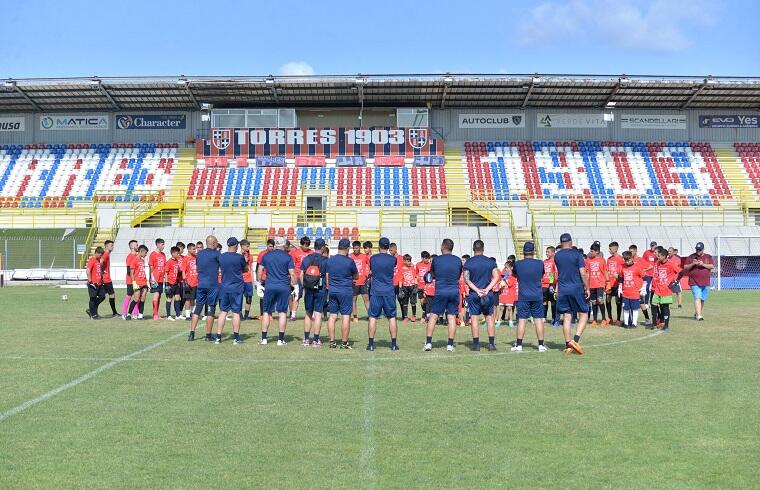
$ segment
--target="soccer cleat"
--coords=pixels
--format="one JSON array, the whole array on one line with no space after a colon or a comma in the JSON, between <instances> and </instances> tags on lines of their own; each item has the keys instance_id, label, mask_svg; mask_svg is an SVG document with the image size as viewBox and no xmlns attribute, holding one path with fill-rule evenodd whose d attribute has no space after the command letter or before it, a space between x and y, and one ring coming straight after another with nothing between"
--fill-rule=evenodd
<instances>
[{"instance_id":1,"label":"soccer cleat","mask_svg":"<svg viewBox=\"0 0 760 490\"><path fill-rule=\"evenodd\" d=\"M696 319L698 321L704 321L704 317L700 315L698 315Z\"/></svg>"},{"instance_id":2,"label":"soccer cleat","mask_svg":"<svg viewBox=\"0 0 760 490\"><path fill-rule=\"evenodd\" d=\"M359 321L359 320L358 316L355 315L354 317L353 315L351 321L354 323L358 323Z\"/></svg>"},{"instance_id":3,"label":"soccer cleat","mask_svg":"<svg viewBox=\"0 0 760 490\"><path fill-rule=\"evenodd\" d=\"M221 344L221 339L220 337L216 337L214 341L214 344Z\"/></svg>"},{"instance_id":4,"label":"soccer cleat","mask_svg":"<svg viewBox=\"0 0 760 490\"><path fill-rule=\"evenodd\" d=\"M584 351L580 344L573 340L569 341L569 346L579 355L583 355Z\"/></svg>"},{"instance_id":5,"label":"soccer cleat","mask_svg":"<svg viewBox=\"0 0 760 490\"><path fill-rule=\"evenodd\" d=\"M313 347L321 347L322 345L322 344L321 340L316 340L311 343L312 348Z\"/></svg>"},{"instance_id":6,"label":"soccer cleat","mask_svg":"<svg viewBox=\"0 0 760 490\"><path fill-rule=\"evenodd\" d=\"M556 329L561 327L561 325L559 321L553 321L552 324L552 328L554 328Z\"/></svg>"},{"instance_id":7,"label":"soccer cleat","mask_svg":"<svg viewBox=\"0 0 760 490\"><path fill-rule=\"evenodd\" d=\"M329 344L329 348L333 349L337 348L338 345L336 341L335 340L331 340Z\"/></svg>"},{"instance_id":8,"label":"soccer cleat","mask_svg":"<svg viewBox=\"0 0 760 490\"><path fill-rule=\"evenodd\" d=\"M454 345L447 345L446 349L448 353L449 352L454 352L455 348Z\"/></svg>"},{"instance_id":9,"label":"soccer cleat","mask_svg":"<svg viewBox=\"0 0 760 490\"><path fill-rule=\"evenodd\" d=\"M516 328L516 323L515 325L514 321L510 320L508 325L510 329L512 329Z\"/></svg>"},{"instance_id":10,"label":"soccer cleat","mask_svg":"<svg viewBox=\"0 0 760 490\"><path fill-rule=\"evenodd\" d=\"M623 325L622 324L620 320L616 320L614 323L614 325L619 327Z\"/></svg>"},{"instance_id":11,"label":"soccer cleat","mask_svg":"<svg viewBox=\"0 0 760 490\"><path fill-rule=\"evenodd\" d=\"M208 317L209 316L205 315L201 318L201 321L206 321Z\"/></svg>"},{"instance_id":12,"label":"soccer cleat","mask_svg":"<svg viewBox=\"0 0 760 490\"><path fill-rule=\"evenodd\" d=\"M144 315L141 313L139 313L137 319L140 320L144 320Z\"/></svg>"},{"instance_id":13,"label":"soccer cleat","mask_svg":"<svg viewBox=\"0 0 760 490\"><path fill-rule=\"evenodd\" d=\"M597 326L598 324L596 320L592 320L590 323L590 326Z\"/></svg>"},{"instance_id":14,"label":"soccer cleat","mask_svg":"<svg viewBox=\"0 0 760 490\"><path fill-rule=\"evenodd\" d=\"M676 307L680 309L684 306L680 304Z\"/></svg>"},{"instance_id":15,"label":"soccer cleat","mask_svg":"<svg viewBox=\"0 0 760 490\"><path fill-rule=\"evenodd\" d=\"M373 344L368 344L366 348L367 351L375 351L376 349L375 345Z\"/></svg>"},{"instance_id":16,"label":"soccer cleat","mask_svg":"<svg viewBox=\"0 0 760 490\"><path fill-rule=\"evenodd\" d=\"M92 318L92 315L89 309L86 309L85 312L89 318Z\"/></svg>"},{"instance_id":17,"label":"soccer cleat","mask_svg":"<svg viewBox=\"0 0 760 490\"><path fill-rule=\"evenodd\" d=\"M577 352L573 349L569 347L566 347L563 351L564 354L568 355L572 355L576 353Z\"/></svg>"},{"instance_id":18,"label":"soccer cleat","mask_svg":"<svg viewBox=\"0 0 760 490\"><path fill-rule=\"evenodd\" d=\"M238 345L243 343L244 342L243 339L239 338L235 338L237 339L233 339L233 345Z\"/></svg>"},{"instance_id":19,"label":"soccer cleat","mask_svg":"<svg viewBox=\"0 0 760 490\"><path fill-rule=\"evenodd\" d=\"M415 316L412 316L411 321L412 323L416 323L418 320L418 319L415 314Z\"/></svg>"},{"instance_id":20,"label":"soccer cleat","mask_svg":"<svg viewBox=\"0 0 760 490\"><path fill-rule=\"evenodd\" d=\"M295 319L297 319L295 315L291 315L293 316L290 316L290 321L293 322L297 320Z\"/></svg>"},{"instance_id":21,"label":"soccer cleat","mask_svg":"<svg viewBox=\"0 0 760 490\"><path fill-rule=\"evenodd\" d=\"M204 339L205 342L214 342L214 337L205 336Z\"/></svg>"},{"instance_id":22,"label":"soccer cleat","mask_svg":"<svg viewBox=\"0 0 760 490\"><path fill-rule=\"evenodd\" d=\"M391 350L392 351L398 351L400 350L398 346L399 345L394 344L393 345L392 344L390 348Z\"/></svg>"},{"instance_id":23,"label":"soccer cleat","mask_svg":"<svg viewBox=\"0 0 760 490\"><path fill-rule=\"evenodd\" d=\"M122 315L122 320L127 321L133 320L130 314L124 314L126 315Z\"/></svg>"},{"instance_id":24,"label":"soccer cleat","mask_svg":"<svg viewBox=\"0 0 760 490\"><path fill-rule=\"evenodd\" d=\"M311 345L311 341L308 339L304 339L302 345L306 347L310 346Z\"/></svg>"},{"instance_id":25,"label":"soccer cleat","mask_svg":"<svg viewBox=\"0 0 760 490\"><path fill-rule=\"evenodd\" d=\"M183 315L176 316L175 320L185 320L187 319L184 315Z\"/></svg>"},{"instance_id":26,"label":"soccer cleat","mask_svg":"<svg viewBox=\"0 0 760 490\"><path fill-rule=\"evenodd\" d=\"M404 317L402 321L404 322L402 323L408 323L410 322L410 318L408 317Z\"/></svg>"},{"instance_id":27,"label":"soccer cleat","mask_svg":"<svg viewBox=\"0 0 760 490\"><path fill-rule=\"evenodd\" d=\"M601 322L601 326L608 326L610 325L610 321L606 320L602 320Z\"/></svg>"},{"instance_id":28,"label":"soccer cleat","mask_svg":"<svg viewBox=\"0 0 760 490\"><path fill-rule=\"evenodd\" d=\"M175 321L176 319L172 316L167 316L166 319L168 321Z\"/></svg>"},{"instance_id":29,"label":"soccer cleat","mask_svg":"<svg viewBox=\"0 0 760 490\"><path fill-rule=\"evenodd\" d=\"M471 346L471 351L475 352L480 351L480 345L478 344L474 344L472 345Z\"/></svg>"},{"instance_id":30,"label":"soccer cleat","mask_svg":"<svg viewBox=\"0 0 760 490\"><path fill-rule=\"evenodd\" d=\"M279 340L278 338L277 345L278 346L283 346L287 345L287 342L284 340Z\"/></svg>"},{"instance_id":31,"label":"soccer cleat","mask_svg":"<svg viewBox=\"0 0 760 490\"><path fill-rule=\"evenodd\" d=\"M492 352L496 351L496 346L494 344L490 344L488 345L488 349L491 353Z\"/></svg>"},{"instance_id":32,"label":"soccer cleat","mask_svg":"<svg viewBox=\"0 0 760 490\"><path fill-rule=\"evenodd\" d=\"M188 335L187 341L194 341L195 339L195 334L192 330Z\"/></svg>"},{"instance_id":33,"label":"soccer cleat","mask_svg":"<svg viewBox=\"0 0 760 490\"><path fill-rule=\"evenodd\" d=\"M655 327L653 323L649 322L645 322L645 329L649 330L653 330Z\"/></svg>"},{"instance_id":34,"label":"soccer cleat","mask_svg":"<svg viewBox=\"0 0 760 490\"><path fill-rule=\"evenodd\" d=\"M161 319L159 315L153 315L153 321L159 321Z\"/></svg>"},{"instance_id":35,"label":"soccer cleat","mask_svg":"<svg viewBox=\"0 0 760 490\"><path fill-rule=\"evenodd\" d=\"M97 314L90 316L91 320L99 320L102 318Z\"/></svg>"},{"instance_id":36,"label":"soccer cleat","mask_svg":"<svg viewBox=\"0 0 760 490\"><path fill-rule=\"evenodd\" d=\"M267 345L268 343L268 339L264 338L259 341L259 345Z\"/></svg>"},{"instance_id":37,"label":"soccer cleat","mask_svg":"<svg viewBox=\"0 0 760 490\"><path fill-rule=\"evenodd\" d=\"M549 349L544 345L539 345L538 348L538 352L547 352Z\"/></svg>"},{"instance_id":38,"label":"soccer cleat","mask_svg":"<svg viewBox=\"0 0 760 490\"><path fill-rule=\"evenodd\" d=\"M341 343L340 345L340 349L343 350L352 350L353 348L350 343L346 343L348 342L344 343Z\"/></svg>"},{"instance_id":39,"label":"soccer cleat","mask_svg":"<svg viewBox=\"0 0 760 490\"><path fill-rule=\"evenodd\" d=\"M430 343L425 343L423 347L423 351L426 352L428 352L432 350L432 344Z\"/></svg>"},{"instance_id":40,"label":"soccer cleat","mask_svg":"<svg viewBox=\"0 0 760 490\"><path fill-rule=\"evenodd\" d=\"M516 345L510 348L511 352L522 352L523 350L523 349L522 345Z\"/></svg>"}]
</instances>

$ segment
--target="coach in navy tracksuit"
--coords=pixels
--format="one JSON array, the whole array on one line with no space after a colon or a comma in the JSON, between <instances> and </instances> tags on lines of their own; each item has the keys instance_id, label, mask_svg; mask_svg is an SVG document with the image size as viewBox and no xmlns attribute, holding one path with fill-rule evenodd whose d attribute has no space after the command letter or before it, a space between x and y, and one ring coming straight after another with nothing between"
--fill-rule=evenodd
<instances>
[{"instance_id":1,"label":"coach in navy tracksuit","mask_svg":"<svg viewBox=\"0 0 760 490\"><path fill-rule=\"evenodd\" d=\"M194 336L197 326L199 317L205 305L208 310L205 341L213 341L212 329L218 295L218 282L219 260L221 255L217 250L218 241L215 236L209 235L206 239L206 247L199 252L196 257L196 264L198 276L198 284L196 292L195 305L193 312L191 326L191 330L188 337L189 342L194 340Z\"/></svg>"},{"instance_id":2,"label":"coach in navy tracksuit","mask_svg":"<svg viewBox=\"0 0 760 490\"><path fill-rule=\"evenodd\" d=\"M391 338L391 350L398 351L397 338L396 297L394 286L394 278L396 270L397 261L395 257L389 254L390 240L384 237L379 240L379 253L370 256L370 299L368 313L369 320L368 329L368 341L367 350L375 351L374 336L375 338L377 320L382 314L389 320L389 330Z\"/></svg>"},{"instance_id":3,"label":"coach in navy tracksuit","mask_svg":"<svg viewBox=\"0 0 760 490\"><path fill-rule=\"evenodd\" d=\"M448 322L448 338L447 351L454 352L454 340L456 333L456 323L460 305L459 279L462 273L462 262L460 258L452 253L454 244L452 240L447 238L443 240L441 247L441 255L434 258L431 265L430 276L426 282L435 281L435 291L428 321L424 351L432 351L432 335L439 316L446 314Z\"/></svg>"},{"instance_id":4,"label":"coach in navy tracksuit","mask_svg":"<svg viewBox=\"0 0 760 490\"><path fill-rule=\"evenodd\" d=\"M264 292L260 345L268 344L267 334L273 313L278 312L278 346L287 345L284 339L287 323L287 313L292 287L296 288L296 297L298 293L294 262L291 255L286 252L287 242L284 237L276 237L274 248L264 255L258 269L257 277L261 277L263 270L266 270L266 286Z\"/></svg>"},{"instance_id":5,"label":"coach in navy tracksuit","mask_svg":"<svg viewBox=\"0 0 760 490\"><path fill-rule=\"evenodd\" d=\"M329 295L328 310L330 315L328 323L328 333L330 337L330 348L336 348L337 344L335 340L335 324L339 313L341 316L341 349L352 349L348 340L350 331L350 320L353 304L353 285L358 275L358 270L354 261L348 257L348 250L351 242L347 239L340 239L338 247L338 254L329 258L326 265L326 278Z\"/></svg>"},{"instance_id":6,"label":"coach in navy tracksuit","mask_svg":"<svg viewBox=\"0 0 760 490\"><path fill-rule=\"evenodd\" d=\"M220 267L222 274L222 281L220 289L220 313L217 325L216 344L221 343L223 327L228 313L232 312L233 336L233 345L242 343L239 333L242 309L242 298L245 286L242 274L248 271L248 265L244 256L238 253L239 241L234 237L230 237L227 241L228 251L222 254L219 259Z\"/></svg>"}]
</instances>

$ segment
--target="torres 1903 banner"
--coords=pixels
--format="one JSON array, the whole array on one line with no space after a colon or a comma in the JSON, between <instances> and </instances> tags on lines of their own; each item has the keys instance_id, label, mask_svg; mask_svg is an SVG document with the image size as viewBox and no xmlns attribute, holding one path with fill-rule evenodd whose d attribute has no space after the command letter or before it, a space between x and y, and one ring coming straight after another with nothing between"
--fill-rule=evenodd
<instances>
[{"instance_id":1,"label":"torres 1903 banner","mask_svg":"<svg viewBox=\"0 0 760 490\"><path fill-rule=\"evenodd\" d=\"M402 155L411 159L415 156L444 155L444 143L442 139L433 138L429 128L408 128L374 127L367 128L215 128L211 130L210 138L197 144L198 157L215 157L220 156L229 158L240 157L252 158L264 156L284 156L291 159L297 156L324 156L328 158L339 156L362 156L373 159L375 156Z\"/></svg>"}]
</instances>

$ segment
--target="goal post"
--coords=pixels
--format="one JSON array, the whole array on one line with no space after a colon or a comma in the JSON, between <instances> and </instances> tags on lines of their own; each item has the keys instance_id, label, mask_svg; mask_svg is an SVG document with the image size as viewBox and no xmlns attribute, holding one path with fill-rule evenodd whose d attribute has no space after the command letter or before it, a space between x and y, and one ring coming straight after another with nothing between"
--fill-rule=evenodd
<instances>
[{"instance_id":1,"label":"goal post","mask_svg":"<svg viewBox=\"0 0 760 490\"><path fill-rule=\"evenodd\" d=\"M716 246L716 282L717 290L732 289L760 289L760 235L747 236L733 235L719 235L715 238Z\"/></svg>"}]
</instances>

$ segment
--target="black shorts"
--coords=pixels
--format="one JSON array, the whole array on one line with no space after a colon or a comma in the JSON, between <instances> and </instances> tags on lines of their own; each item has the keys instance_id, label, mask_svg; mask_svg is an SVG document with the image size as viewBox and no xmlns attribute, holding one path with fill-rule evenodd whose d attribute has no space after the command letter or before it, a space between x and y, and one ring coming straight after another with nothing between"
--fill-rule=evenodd
<instances>
[{"instance_id":1,"label":"black shorts","mask_svg":"<svg viewBox=\"0 0 760 490\"><path fill-rule=\"evenodd\" d=\"M88 284L88 293L90 298L97 298L103 296L104 296L104 289L103 285L95 286L91 284Z\"/></svg>"},{"instance_id":2,"label":"black shorts","mask_svg":"<svg viewBox=\"0 0 760 490\"><path fill-rule=\"evenodd\" d=\"M419 289L418 287L417 296L418 294L418 299L421 301L425 299L425 293L423 289Z\"/></svg>"},{"instance_id":3,"label":"black shorts","mask_svg":"<svg viewBox=\"0 0 760 490\"><path fill-rule=\"evenodd\" d=\"M353 296L365 295L369 294L369 289L367 284L366 283L362 285L354 285L353 288Z\"/></svg>"},{"instance_id":4,"label":"black shorts","mask_svg":"<svg viewBox=\"0 0 760 490\"><path fill-rule=\"evenodd\" d=\"M155 287L151 285L150 290L151 293L163 293L164 289L164 284L162 281L161 283L157 283Z\"/></svg>"},{"instance_id":5,"label":"black shorts","mask_svg":"<svg viewBox=\"0 0 760 490\"><path fill-rule=\"evenodd\" d=\"M167 299L173 298L175 296L179 296L181 297L180 285L178 284L173 285L171 284L166 284L165 288L165 292Z\"/></svg>"},{"instance_id":6,"label":"black shorts","mask_svg":"<svg viewBox=\"0 0 760 490\"><path fill-rule=\"evenodd\" d=\"M593 302L596 301L603 301L604 299L604 295L605 289L603 288L591 288L590 290L589 301Z\"/></svg>"},{"instance_id":7,"label":"black shorts","mask_svg":"<svg viewBox=\"0 0 760 490\"><path fill-rule=\"evenodd\" d=\"M182 296L185 301L191 301L195 300L196 297L197 287L192 287L188 285L184 285L182 289Z\"/></svg>"},{"instance_id":8,"label":"black shorts","mask_svg":"<svg viewBox=\"0 0 760 490\"><path fill-rule=\"evenodd\" d=\"M147 291L148 290L148 286L138 286L137 290L134 289L133 285L127 285L127 295L132 296L137 292L139 292L142 296L142 293Z\"/></svg>"},{"instance_id":9,"label":"black shorts","mask_svg":"<svg viewBox=\"0 0 760 490\"><path fill-rule=\"evenodd\" d=\"M108 282L103 284L103 288L106 294L110 295L114 295L115 293L114 287L112 282Z\"/></svg>"},{"instance_id":10,"label":"black shorts","mask_svg":"<svg viewBox=\"0 0 760 490\"><path fill-rule=\"evenodd\" d=\"M542 288L544 300L544 302L556 302L556 300L552 291L551 293L549 288Z\"/></svg>"},{"instance_id":11,"label":"black shorts","mask_svg":"<svg viewBox=\"0 0 760 490\"><path fill-rule=\"evenodd\" d=\"M613 297L618 299L616 300L619 301L618 290L619 292L619 285L615 285L610 288L610 292L607 294L606 299L607 302L612 302Z\"/></svg>"},{"instance_id":12,"label":"black shorts","mask_svg":"<svg viewBox=\"0 0 760 490\"><path fill-rule=\"evenodd\" d=\"M399 292L398 297L399 301L407 301L407 300L413 304L416 304L418 295L417 286L403 286L399 288Z\"/></svg>"}]
</instances>

